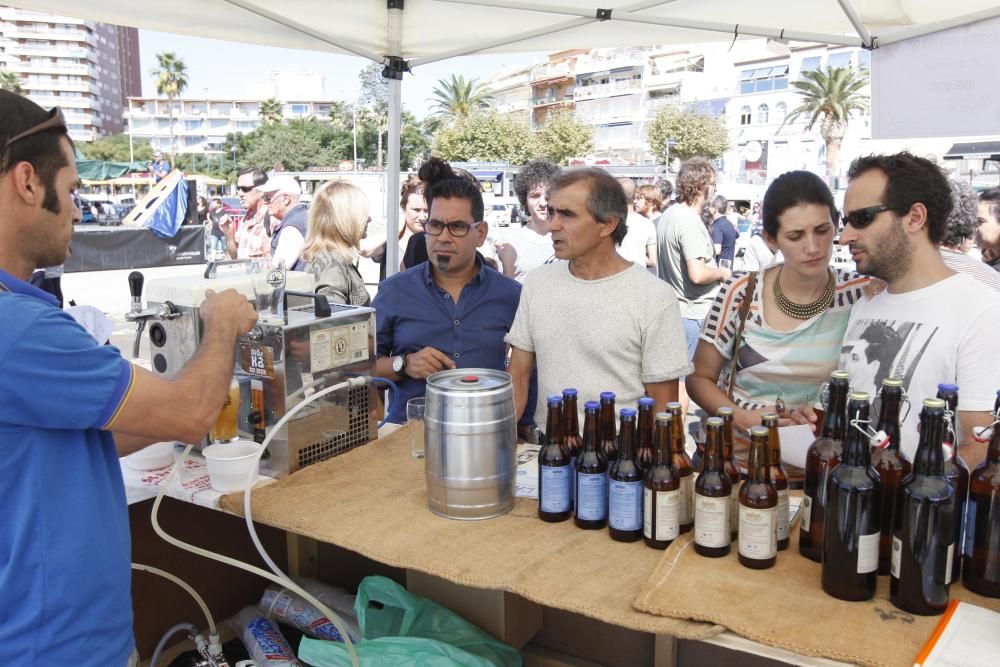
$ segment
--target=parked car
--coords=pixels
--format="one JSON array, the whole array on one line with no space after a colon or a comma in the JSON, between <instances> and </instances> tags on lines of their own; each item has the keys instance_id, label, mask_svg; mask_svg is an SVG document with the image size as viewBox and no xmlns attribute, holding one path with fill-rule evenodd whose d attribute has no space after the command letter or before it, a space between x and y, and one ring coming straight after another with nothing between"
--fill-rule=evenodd
<instances>
[{"instance_id":1,"label":"parked car","mask_svg":"<svg viewBox=\"0 0 1000 667\"><path fill-rule=\"evenodd\" d=\"M509 226L511 214L508 205L500 203L495 203L487 206L485 217L487 222L493 226L498 226L502 227Z\"/></svg>"}]
</instances>

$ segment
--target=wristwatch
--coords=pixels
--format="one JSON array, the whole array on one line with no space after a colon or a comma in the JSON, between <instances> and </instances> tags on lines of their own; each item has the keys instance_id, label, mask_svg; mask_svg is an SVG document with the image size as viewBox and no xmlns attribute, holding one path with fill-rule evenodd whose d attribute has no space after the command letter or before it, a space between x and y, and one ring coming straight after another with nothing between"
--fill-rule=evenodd
<instances>
[{"instance_id":1,"label":"wristwatch","mask_svg":"<svg viewBox=\"0 0 1000 667\"><path fill-rule=\"evenodd\" d=\"M406 359L405 355L398 355L392 358L392 372L401 377L405 375Z\"/></svg>"}]
</instances>

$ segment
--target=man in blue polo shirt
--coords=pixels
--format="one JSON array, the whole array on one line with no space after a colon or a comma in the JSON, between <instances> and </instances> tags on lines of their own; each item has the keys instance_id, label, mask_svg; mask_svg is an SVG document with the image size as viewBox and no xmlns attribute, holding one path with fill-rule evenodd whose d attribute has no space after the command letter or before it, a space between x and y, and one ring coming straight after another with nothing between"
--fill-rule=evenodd
<instances>
[{"instance_id":1,"label":"man in blue polo shirt","mask_svg":"<svg viewBox=\"0 0 1000 667\"><path fill-rule=\"evenodd\" d=\"M391 422L406 422L406 402L411 398L424 395L426 378L435 372L455 368L480 368L505 369L507 349L503 339L514 319L521 288L518 283L483 265L475 250L485 242L487 233L482 195L477 185L454 173L448 164L434 157L420 168L420 177L427 185L425 192L429 208L429 217L425 224L428 260L390 278L381 284L373 303L377 313L377 349L376 374L396 381L401 391L388 417Z\"/></svg>"},{"instance_id":2,"label":"man in blue polo shirt","mask_svg":"<svg viewBox=\"0 0 1000 667\"><path fill-rule=\"evenodd\" d=\"M116 667L137 664L132 634L131 555L127 506L118 458L155 441L199 441L214 422L228 393L237 336L250 329L257 317L245 298L231 290L207 298L202 309L206 336L198 354L173 381L165 381L123 359L114 347L100 345L70 316L56 306L55 298L26 282L35 268L61 264L66 258L74 224L82 217L72 198L78 184L73 148L59 109L48 113L22 96L0 90L0 397L0 452L5 463L0 469L0 505L5 513L0 532L0 664Z\"/></svg>"}]
</instances>

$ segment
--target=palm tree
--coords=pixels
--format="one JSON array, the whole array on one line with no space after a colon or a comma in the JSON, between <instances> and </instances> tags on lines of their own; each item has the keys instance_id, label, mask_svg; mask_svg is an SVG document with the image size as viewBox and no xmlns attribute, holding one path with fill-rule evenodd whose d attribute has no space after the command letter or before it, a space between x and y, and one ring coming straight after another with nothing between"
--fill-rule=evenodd
<instances>
[{"instance_id":1,"label":"palm tree","mask_svg":"<svg viewBox=\"0 0 1000 667\"><path fill-rule=\"evenodd\" d=\"M474 78L467 81L464 76L452 74L449 80L442 79L438 81L438 85L434 90L431 99L435 108L434 114L440 116L448 118L459 118L467 116L478 110L488 108L492 100L492 93Z\"/></svg>"},{"instance_id":2,"label":"palm tree","mask_svg":"<svg viewBox=\"0 0 1000 667\"><path fill-rule=\"evenodd\" d=\"M848 67L804 72L803 79L792 83L799 91L802 103L788 114L783 124L787 124L800 116L808 116L806 130L811 130L818 120L820 124L820 134L826 144L826 167L828 180L832 183L837 170L837 160L842 140L846 132L848 122L853 113L868 111L870 94L862 91L869 85L867 70L858 70Z\"/></svg>"},{"instance_id":3,"label":"palm tree","mask_svg":"<svg viewBox=\"0 0 1000 667\"><path fill-rule=\"evenodd\" d=\"M283 117L283 104L277 99L273 97L260 103L259 110L259 115L263 123L268 125L280 123Z\"/></svg>"},{"instance_id":4,"label":"palm tree","mask_svg":"<svg viewBox=\"0 0 1000 667\"><path fill-rule=\"evenodd\" d=\"M168 97L171 166L175 166L174 155L174 137L173 102L186 89L188 82L185 63L172 52L163 52L156 55L159 67L150 71L155 78L157 94Z\"/></svg>"},{"instance_id":5,"label":"palm tree","mask_svg":"<svg viewBox=\"0 0 1000 667\"><path fill-rule=\"evenodd\" d=\"M21 85L19 77L16 73L5 70L0 70L0 90L5 90L20 95L24 93L23 87Z\"/></svg>"}]
</instances>

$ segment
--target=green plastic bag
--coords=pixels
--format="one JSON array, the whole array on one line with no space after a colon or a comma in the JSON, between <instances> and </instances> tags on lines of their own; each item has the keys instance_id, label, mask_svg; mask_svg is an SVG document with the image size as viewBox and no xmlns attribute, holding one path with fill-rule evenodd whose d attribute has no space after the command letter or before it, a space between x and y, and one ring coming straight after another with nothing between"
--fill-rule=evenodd
<instances>
[{"instance_id":1,"label":"green plastic bag","mask_svg":"<svg viewBox=\"0 0 1000 667\"><path fill-rule=\"evenodd\" d=\"M413 595L386 577L373 576L363 579L358 591L355 609L363 639L355 648L362 667L521 667L522 661L518 652L454 613L430 600ZM299 647L299 659L317 667L350 667L350 655L342 644L303 637Z\"/></svg>"}]
</instances>

